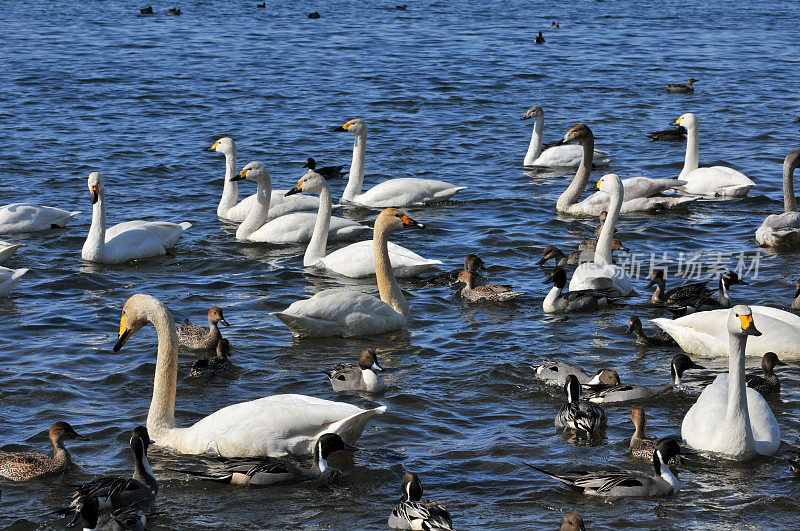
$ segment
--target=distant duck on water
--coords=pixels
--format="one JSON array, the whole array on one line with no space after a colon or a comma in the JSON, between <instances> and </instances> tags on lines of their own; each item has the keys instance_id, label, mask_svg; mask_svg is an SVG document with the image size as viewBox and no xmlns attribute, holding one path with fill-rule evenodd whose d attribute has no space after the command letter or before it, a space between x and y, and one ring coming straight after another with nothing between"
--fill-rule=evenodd
<instances>
[{"instance_id":1,"label":"distant duck on water","mask_svg":"<svg viewBox=\"0 0 800 531\"><path fill-rule=\"evenodd\" d=\"M646 135L653 141L685 141L687 132L685 128L681 126L679 126L672 128L653 132Z\"/></svg>"},{"instance_id":2,"label":"distant duck on water","mask_svg":"<svg viewBox=\"0 0 800 531\"><path fill-rule=\"evenodd\" d=\"M175 16L183 14L182 13L182 11L178 8L174 7L170 9L169 9L166 14L169 15L175 15Z\"/></svg>"},{"instance_id":3,"label":"distant duck on water","mask_svg":"<svg viewBox=\"0 0 800 531\"><path fill-rule=\"evenodd\" d=\"M146 15L149 14L154 14L154 10L153 10L152 6L148 6L148 7L140 9L140 14Z\"/></svg>"},{"instance_id":4,"label":"distant duck on water","mask_svg":"<svg viewBox=\"0 0 800 531\"><path fill-rule=\"evenodd\" d=\"M686 84L673 83L668 85L666 89L667 93L693 93L694 91L693 83L697 82L698 80L694 78L690 78Z\"/></svg>"},{"instance_id":5,"label":"distant duck on water","mask_svg":"<svg viewBox=\"0 0 800 531\"><path fill-rule=\"evenodd\" d=\"M318 12L312 12L314 13L309 13L308 16L309 19L320 19L321 17L320 13Z\"/></svg>"},{"instance_id":6,"label":"distant duck on water","mask_svg":"<svg viewBox=\"0 0 800 531\"><path fill-rule=\"evenodd\" d=\"M537 44L543 44L546 42L544 37L543 36L542 31L539 31L537 37L536 37L534 42Z\"/></svg>"},{"instance_id":7,"label":"distant duck on water","mask_svg":"<svg viewBox=\"0 0 800 531\"><path fill-rule=\"evenodd\" d=\"M201 358L194 363L188 377L193 378L205 377L208 378L230 376L234 370L234 364L227 358L230 354L230 344L228 340L224 338L220 338L216 346L216 355L209 358Z\"/></svg>"}]
</instances>

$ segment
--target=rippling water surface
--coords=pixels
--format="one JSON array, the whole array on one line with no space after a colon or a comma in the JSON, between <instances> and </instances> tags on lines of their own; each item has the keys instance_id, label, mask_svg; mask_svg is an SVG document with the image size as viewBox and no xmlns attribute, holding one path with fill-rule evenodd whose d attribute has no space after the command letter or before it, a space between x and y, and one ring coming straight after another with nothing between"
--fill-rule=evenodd
<instances>
[{"instance_id":1,"label":"rippling water surface","mask_svg":"<svg viewBox=\"0 0 800 531\"><path fill-rule=\"evenodd\" d=\"M195 358L181 355L176 417L185 425L228 404L277 393L300 393L367 406L385 404L389 411L368 424L355 457L332 459L345 473L334 485L247 490L196 482L168 470L186 459L155 449L150 456L161 485L156 526L166 528L382 528L397 498L403 470L419 472L428 496L448 506L459 529L555 528L562 510L575 508L592 528L792 528L798 523L800 486L781 457L738 466L695 458L677 467L684 490L661 500L597 500L571 492L522 465L525 461L555 468L616 466L649 470L624 455L632 427L627 406L606 407L611 424L603 441L590 447L557 434L551 422L563 399L560 392L534 383L532 366L550 355L579 364L589 371L613 365L625 381L656 387L666 383L672 350L639 350L624 333L629 315L655 318L660 312L647 306L643 279L636 284L642 294L608 311L554 320L541 314L544 275L534 264L546 243L570 249L593 231L594 220L557 216L553 205L572 175L563 171L522 171L531 124L518 119L534 103L545 107L545 140L555 140L577 122L589 123L619 176L675 177L682 167L684 144L650 143L645 135L687 112L697 113L701 130L701 164L730 164L758 182L747 199L699 202L687 215L622 217L618 236L636 254L694 252L755 253L754 232L766 214L781 210L780 166L788 150L798 147L798 4L791 2L491 2L416 2L397 12L393 2L269 2L266 10L247 2L182 2L183 17L166 17L167 4L153 5L158 14L144 18L131 2L3 2L0 6L3 49L0 124L6 136L0 154L0 204L29 201L83 211L67 229L5 238L26 245L7 265L32 268L7 299L0 299L0 446L46 450L45 430L55 420L67 420L92 441L68 444L82 471L74 477L2 486L3 524L19 529L63 527L64 522L46 513L65 500L69 483L101 473L130 473L129 429L145 422L152 386L156 339L152 326L142 329L119 354L112 352L122 305L131 294L146 291L166 303L176 318L201 322L210 304L224 307L237 370L235 378L204 383L184 379ZM408 333L355 340L296 340L270 313L340 281L303 272L301 246L279 247L235 241L235 226L215 217L224 171L223 156L200 151L223 134L237 141L240 167L255 159L267 165L279 189L294 185L309 154L323 163L349 164L353 136L328 132L355 116L369 123L366 186L400 175L439 178L470 187L448 204L407 211L430 229L396 234L393 240L455 268L469 251L480 253L492 278L527 292L515 305L472 305L455 298L449 289L403 281L414 314ZM192 222L193 226L167 256L123 266L93 265L79 259L92 214L85 176L95 169L105 175L110 223L137 218ZM379 350L388 390L380 396L335 396L320 372L335 362L349 361L365 346ZM752 284L734 289L736 301L784 306L790 303L799 255L764 255ZM784 384L780 399L770 402L782 429L784 458L800 443L798 367L794 362L780 371ZM690 383L690 391L645 403L651 434L675 434L700 388ZM662 85L698 77L695 95L667 95ZM377 212L350 209L344 215L371 223ZM531 43L538 29L544 29L546 45ZM305 13L318 10L323 18L309 21ZM725 360L703 364L724 369ZM333 183L335 199L345 185Z\"/></svg>"}]
</instances>

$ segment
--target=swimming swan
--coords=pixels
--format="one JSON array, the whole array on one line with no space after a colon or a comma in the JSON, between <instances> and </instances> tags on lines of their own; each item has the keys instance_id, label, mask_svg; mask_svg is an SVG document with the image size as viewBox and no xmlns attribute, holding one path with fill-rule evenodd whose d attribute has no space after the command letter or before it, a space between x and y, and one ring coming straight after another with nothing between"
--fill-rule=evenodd
<instances>
[{"instance_id":1,"label":"swimming swan","mask_svg":"<svg viewBox=\"0 0 800 531\"><path fill-rule=\"evenodd\" d=\"M132 334L149 322L153 323L158 336L158 347L152 399L147 419L147 430L158 445L186 454L200 454L210 450L222 456L279 456L287 454L306 455L311 454L314 441L324 433L337 433L349 444L355 444L370 418L385 411L385 406L364 410L352 405L296 394L275 395L231 405L217 411L186 428L178 427L174 415L177 378L177 360L178 354L177 331L171 313L165 305L150 295L136 294L128 299L123 309L118 340L113 351L119 351Z\"/></svg>"},{"instance_id":2,"label":"swimming swan","mask_svg":"<svg viewBox=\"0 0 800 531\"><path fill-rule=\"evenodd\" d=\"M319 337L332 336L353 337L390 332L406 328L406 319L410 312L410 308L391 270L388 248L388 236L390 232L404 228L414 228L423 229L424 227L397 209L390 208L382 211L374 223L373 244L376 275L380 298L348 289L330 289L319 292L310 298L293 303L286 310L272 314L284 322L296 337Z\"/></svg>"},{"instance_id":3,"label":"swimming swan","mask_svg":"<svg viewBox=\"0 0 800 531\"><path fill-rule=\"evenodd\" d=\"M683 420L681 433L684 440L695 449L718 453L732 460L742 460L752 457L756 454L773 455L780 445L780 428L768 404L758 392L745 386L745 346L749 336L757 337L761 335L754 322L754 317L749 307L740 305L728 310L727 325L729 340L729 373L719 375L712 384L705 388L695 404L690 409ZM760 324L762 318L756 316Z\"/></svg>"},{"instance_id":4,"label":"swimming swan","mask_svg":"<svg viewBox=\"0 0 800 531\"><path fill-rule=\"evenodd\" d=\"M800 215L797 210L793 181L793 173L800 163L800 149L794 149L789 152L783 164L783 179L784 213L769 215L764 221L755 234L758 245L783 248L800 246Z\"/></svg>"},{"instance_id":5,"label":"swimming swan","mask_svg":"<svg viewBox=\"0 0 800 531\"><path fill-rule=\"evenodd\" d=\"M364 176L365 151L367 135L367 126L360 118L348 121L336 131L347 131L355 135L353 154L348 182L342 196L342 201L372 208L403 207L428 203L445 201L451 198L457 192L466 188L462 186L456 186L447 182L437 180L416 178L395 178L383 182L362 193L362 187Z\"/></svg>"},{"instance_id":6,"label":"swimming swan","mask_svg":"<svg viewBox=\"0 0 800 531\"><path fill-rule=\"evenodd\" d=\"M582 123L570 128L563 138L563 142L579 142L582 146L583 152L580 165L571 183L558 199L556 205L556 211L570 214L599 216L603 211L609 210L609 195L597 192L579 202L580 197L584 191L590 177L591 165L589 158L594 146L594 138L591 129ZM621 181L624 191L621 207L621 213L640 212L658 212L683 209L697 198L683 197L650 196L683 185L683 181L672 179L657 179L642 177L633 177Z\"/></svg>"},{"instance_id":7,"label":"swimming swan","mask_svg":"<svg viewBox=\"0 0 800 531\"><path fill-rule=\"evenodd\" d=\"M240 240L281 244L310 242L316 222L317 214L309 212L294 212L283 215L268 221L271 201L271 181L269 173L260 162L251 162L242 169L240 173L231 178L234 182L246 179L257 183L257 202L237 229L236 238ZM348 219L332 216L327 236L333 240L352 240L368 232L370 228Z\"/></svg>"},{"instance_id":8,"label":"swimming swan","mask_svg":"<svg viewBox=\"0 0 800 531\"><path fill-rule=\"evenodd\" d=\"M635 293L630 277L624 269L611 262L612 242L623 199L623 190L619 177L613 174L607 174L597 184L598 189L611 197L606 220L603 225L596 247L594 255L594 261L581 263L575 270L569 284L569 291L610 289L622 296L627 296Z\"/></svg>"},{"instance_id":9,"label":"swimming swan","mask_svg":"<svg viewBox=\"0 0 800 531\"><path fill-rule=\"evenodd\" d=\"M580 163L583 151L581 146L565 144L552 146L543 150L543 136L544 110L538 105L530 108L519 120L534 119L534 126L529 146L524 159L524 166L562 167L577 168ZM611 161L607 158L607 152L594 149L592 163L597 166L607 165Z\"/></svg>"},{"instance_id":10,"label":"swimming swan","mask_svg":"<svg viewBox=\"0 0 800 531\"><path fill-rule=\"evenodd\" d=\"M316 172L310 172L301 178L295 187L286 194L295 194L301 192L318 193L320 206L311 239L304 255L303 266L327 270L351 278L367 278L375 275L374 253L372 239L351 244L326 255L326 248L331 217L331 192L326 180ZM388 243L389 256L393 272L396 277L405 277L416 276L435 265L441 264L441 261L427 259L393 242Z\"/></svg>"},{"instance_id":11,"label":"swimming swan","mask_svg":"<svg viewBox=\"0 0 800 531\"><path fill-rule=\"evenodd\" d=\"M0 206L0 234L21 233L34 232L65 227L69 220L80 212L76 211L70 212L57 208L45 206L38 206L21 203Z\"/></svg>"},{"instance_id":12,"label":"swimming swan","mask_svg":"<svg viewBox=\"0 0 800 531\"><path fill-rule=\"evenodd\" d=\"M230 180L237 174L237 153L234 141L229 137L222 137L204 151L224 153L226 161L226 170L224 180L222 197L217 208L218 217L232 221L242 222L256 203L256 194L251 195L238 202L238 182ZM318 203L315 197L304 197L288 198L284 197L286 190L272 190L270 201L270 210L268 219L283 215L290 212L301 211L312 211L318 209Z\"/></svg>"},{"instance_id":13,"label":"swimming swan","mask_svg":"<svg viewBox=\"0 0 800 531\"><path fill-rule=\"evenodd\" d=\"M688 183L680 189L687 193L697 195L732 197L744 197L755 184L753 181L740 172L728 167L718 166L699 168L699 156L698 123L694 113L685 113L675 121L675 125L683 126L687 131L687 144L683 169L678 178Z\"/></svg>"},{"instance_id":14,"label":"swimming swan","mask_svg":"<svg viewBox=\"0 0 800 531\"><path fill-rule=\"evenodd\" d=\"M136 220L120 223L106 229L104 182L98 172L91 172L88 178L88 185L92 200L93 207L92 220L89 232L82 248L81 257L88 261L109 264L117 264L136 259L158 256L166 254L166 249L174 245L183 233L193 225L187 222L178 224L167 222L155 222Z\"/></svg>"}]
</instances>

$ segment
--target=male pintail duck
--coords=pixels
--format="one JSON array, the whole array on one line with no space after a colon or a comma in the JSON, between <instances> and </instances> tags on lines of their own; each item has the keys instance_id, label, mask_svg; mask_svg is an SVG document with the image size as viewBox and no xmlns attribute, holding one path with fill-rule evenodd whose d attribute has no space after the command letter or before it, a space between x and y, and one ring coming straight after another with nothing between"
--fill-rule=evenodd
<instances>
[{"instance_id":1,"label":"male pintail duck","mask_svg":"<svg viewBox=\"0 0 800 531\"><path fill-rule=\"evenodd\" d=\"M376 352L371 349L363 349L360 356L358 364L348 363L336 364L331 372L326 372L331 383L334 392L352 391L379 392L384 389L384 385L380 378L372 371L382 371L384 370L378 362Z\"/></svg>"},{"instance_id":2,"label":"male pintail duck","mask_svg":"<svg viewBox=\"0 0 800 531\"><path fill-rule=\"evenodd\" d=\"M476 285L475 275L471 271L463 270L458 277L458 282L464 283L464 287L460 291L461 297L474 302L485 301L503 302L515 299L523 295L523 292L513 291L510 286L495 284L490 284Z\"/></svg>"},{"instance_id":3,"label":"male pintail duck","mask_svg":"<svg viewBox=\"0 0 800 531\"><path fill-rule=\"evenodd\" d=\"M306 163L302 166L319 174L327 180L336 179L342 179L349 171L342 171L344 165L333 166L317 167L315 159L311 157L308 157Z\"/></svg>"},{"instance_id":4,"label":"male pintail duck","mask_svg":"<svg viewBox=\"0 0 800 531\"><path fill-rule=\"evenodd\" d=\"M95 496L82 495L75 501L76 516L67 526L71 528L83 523L83 531L98 531L102 530L115 531L145 531L147 518L143 511L142 504L134 504L114 510L112 513L100 516L100 505L98 500Z\"/></svg>"},{"instance_id":5,"label":"male pintail duck","mask_svg":"<svg viewBox=\"0 0 800 531\"><path fill-rule=\"evenodd\" d=\"M678 345L673 338L663 331L659 331L650 336L646 335L643 330L643 326L639 317L634 316L629 319L628 327L626 333L627 335L634 334L636 335L636 342L641 345L652 346L666 346L677 347Z\"/></svg>"},{"instance_id":6,"label":"male pintail duck","mask_svg":"<svg viewBox=\"0 0 800 531\"><path fill-rule=\"evenodd\" d=\"M763 376L755 375L747 375L745 379L747 387L754 389L764 396L771 394L775 394L780 392L780 380L774 372L774 367L787 364L779 360L777 356L774 352L766 352L762 358L762 364Z\"/></svg>"},{"instance_id":7,"label":"male pintail duck","mask_svg":"<svg viewBox=\"0 0 800 531\"><path fill-rule=\"evenodd\" d=\"M194 378L203 377L209 378L230 376L234 371L234 364L227 358L230 354L230 344L227 339L221 338L217 344L216 349L216 356L208 358L199 358L193 365L188 377Z\"/></svg>"},{"instance_id":8,"label":"male pintail duck","mask_svg":"<svg viewBox=\"0 0 800 531\"><path fill-rule=\"evenodd\" d=\"M585 531L585 525L582 517L577 512L569 511L563 514L561 519L559 531Z\"/></svg>"},{"instance_id":9,"label":"male pintail duck","mask_svg":"<svg viewBox=\"0 0 800 531\"><path fill-rule=\"evenodd\" d=\"M537 44L543 44L545 43L545 39L543 36L542 31L539 31L537 37L536 37L534 42Z\"/></svg>"},{"instance_id":10,"label":"male pintail duck","mask_svg":"<svg viewBox=\"0 0 800 531\"><path fill-rule=\"evenodd\" d=\"M587 432L591 437L607 426L607 419L604 411L601 407L584 400L580 400L581 390L580 383L575 375L568 375L564 388L567 399L567 404L561 408L555 418L554 425L558 428L567 428Z\"/></svg>"},{"instance_id":11,"label":"male pintail duck","mask_svg":"<svg viewBox=\"0 0 800 531\"><path fill-rule=\"evenodd\" d=\"M748 283L741 279L736 272L728 270L720 276L718 296L716 299L708 296L686 297L677 304L673 305L667 305L666 309L673 313L675 318L698 312L712 310L730 308L731 303L729 290L731 286L736 284L747 285Z\"/></svg>"},{"instance_id":12,"label":"male pintail duck","mask_svg":"<svg viewBox=\"0 0 800 531\"><path fill-rule=\"evenodd\" d=\"M670 459L681 454L681 450L676 440L672 438L663 438L656 443L656 449L653 455L654 476L639 471L605 471L591 472L583 471L570 474L558 475L532 465L524 463L530 467L586 494L591 495L619 497L646 497L667 496L677 493L680 489L681 485L677 478L673 475L668 465Z\"/></svg>"},{"instance_id":13,"label":"male pintail duck","mask_svg":"<svg viewBox=\"0 0 800 531\"><path fill-rule=\"evenodd\" d=\"M565 294L561 292L567 284L566 272L559 266L553 273L551 277L545 280L545 283L553 282L553 286L543 301L543 309L545 313L562 313L586 311L593 311L607 306L620 298L611 296L610 292L605 292L601 290L585 290L571 291Z\"/></svg>"},{"instance_id":14,"label":"male pintail duck","mask_svg":"<svg viewBox=\"0 0 800 531\"><path fill-rule=\"evenodd\" d=\"M668 290L665 289L666 285L665 273L663 269L655 269L651 274L651 278L646 288L656 286L650 301L652 304L675 305L685 305L689 301L708 298L714 294L707 286L708 281L685 284L679 287Z\"/></svg>"},{"instance_id":15,"label":"male pintail duck","mask_svg":"<svg viewBox=\"0 0 800 531\"><path fill-rule=\"evenodd\" d=\"M207 316L209 326L208 328L192 324L188 319L184 320L179 329L178 339L180 345L193 350L215 350L218 342L222 336L218 326L220 322L225 326L229 326L223 315L222 309L216 306L212 306L209 310Z\"/></svg>"},{"instance_id":16,"label":"male pintail duck","mask_svg":"<svg viewBox=\"0 0 800 531\"><path fill-rule=\"evenodd\" d=\"M579 367L555 360L547 359L542 364L535 368L535 378L549 385L555 385L562 387L565 385L567 376L571 374L575 376L582 385L612 385L619 383L618 374L615 380L616 371L605 369L601 369L591 376L586 373Z\"/></svg>"},{"instance_id":17,"label":"male pintail duck","mask_svg":"<svg viewBox=\"0 0 800 531\"><path fill-rule=\"evenodd\" d=\"M13 481L24 481L56 475L68 472L74 466L71 457L64 445L64 441L72 439L87 440L86 438L78 434L68 423L59 421L54 423L49 430L49 437L53 450L53 457L38 453L24 452L8 452L0 451L0 477Z\"/></svg>"},{"instance_id":18,"label":"male pintail duck","mask_svg":"<svg viewBox=\"0 0 800 531\"><path fill-rule=\"evenodd\" d=\"M405 473L402 482L402 498L400 502L393 510L388 520L388 526L393 529L410 530L432 530L445 531L453 529L452 519L450 514L444 506L431 500L422 500L423 490L418 476L413 473Z\"/></svg>"},{"instance_id":19,"label":"male pintail duck","mask_svg":"<svg viewBox=\"0 0 800 531\"><path fill-rule=\"evenodd\" d=\"M668 129L653 132L646 135L653 141L685 141L687 132L685 128L679 125L678 126Z\"/></svg>"},{"instance_id":20,"label":"male pintail duck","mask_svg":"<svg viewBox=\"0 0 800 531\"><path fill-rule=\"evenodd\" d=\"M227 484L247 486L266 486L280 484L293 483L316 478L330 479L337 472L328 466L327 460L331 453L342 451L355 451L359 448L347 445L339 435L334 433L325 433L314 444L312 467L308 468L303 467L295 461L286 458L260 457L223 458L220 463L209 466L200 471L192 470L174 470L192 475L204 480Z\"/></svg>"},{"instance_id":21,"label":"male pintail duck","mask_svg":"<svg viewBox=\"0 0 800 531\"><path fill-rule=\"evenodd\" d=\"M669 93L693 93L694 91L693 83L697 82L698 80L694 78L690 78L686 84L672 83L667 85L666 91Z\"/></svg>"}]
</instances>

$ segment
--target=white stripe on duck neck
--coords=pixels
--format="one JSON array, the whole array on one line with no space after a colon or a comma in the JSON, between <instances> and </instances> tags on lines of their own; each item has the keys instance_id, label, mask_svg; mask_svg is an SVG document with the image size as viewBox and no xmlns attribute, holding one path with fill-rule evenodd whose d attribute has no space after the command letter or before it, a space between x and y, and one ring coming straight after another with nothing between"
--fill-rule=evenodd
<instances>
[{"instance_id":1,"label":"white stripe on duck neck","mask_svg":"<svg viewBox=\"0 0 800 531\"><path fill-rule=\"evenodd\" d=\"M322 441L317 442L317 465L319 469L320 473L325 473L328 469L327 460L322 457Z\"/></svg>"},{"instance_id":2,"label":"white stripe on duck neck","mask_svg":"<svg viewBox=\"0 0 800 531\"><path fill-rule=\"evenodd\" d=\"M653 461L658 460L658 464L653 463L658 468L657 472L660 476L663 479L671 485L673 489L673 493L677 493L681 489L681 484L671 471L667 463L665 463L660 450L656 450Z\"/></svg>"},{"instance_id":3,"label":"white stripe on duck neck","mask_svg":"<svg viewBox=\"0 0 800 531\"><path fill-rule=\"evenodd\" d=\"M554 285L550 290L547 295L543 302L543 308L545 312L549 312L555 310L554 303L561 295L563 287L559 287Z\"/></svg>"}]
</instances>

